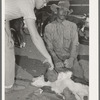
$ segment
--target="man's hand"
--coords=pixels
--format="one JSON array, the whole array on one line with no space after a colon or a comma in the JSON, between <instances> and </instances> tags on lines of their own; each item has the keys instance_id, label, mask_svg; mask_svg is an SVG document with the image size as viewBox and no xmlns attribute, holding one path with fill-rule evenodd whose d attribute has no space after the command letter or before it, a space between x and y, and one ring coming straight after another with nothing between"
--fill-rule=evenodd
<instances>
[{"instance_id":1,"label":"man's hand","mask_svg":"<svg viewBox=\"0 0 100 100\"><path fill-rule=\"evenodd\" d=\"M50 59L46 59L42 62L45 63L49 63L49 70L53 70L54 69L54 65L51 58Z\"/></svg>"},{"instance_id":2,"label":"man's hand","mask_svg":"<svg viewBox=\"0 0 100 100\"><path fill-rule=\"evenodd\" d=\"M74 58L69 58L70 59L66 59L64 62L65 67L68 68L72 68L73 66L73 64Z\"/></svg>"},{"instance_id":3,"label":"man's hand","mask_svg":"<svg viewBox=\"0 0 100 100\"><path fill-rule=\"evenodd\" d=\"M56 68L60 68L65 66L64 65L63 62L57 62L55 65Z\"/></svg>"}]
</instances>

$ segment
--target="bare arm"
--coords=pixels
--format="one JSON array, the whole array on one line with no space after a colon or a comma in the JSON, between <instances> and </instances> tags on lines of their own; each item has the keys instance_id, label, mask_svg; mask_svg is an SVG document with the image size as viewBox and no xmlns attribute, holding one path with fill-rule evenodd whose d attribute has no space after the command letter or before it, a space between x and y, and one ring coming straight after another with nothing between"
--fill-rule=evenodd
<instances>
[{"instance_id":1,"label":"bare arm","mask_svg":"<svg viewBox=\"0 0 100 100\"><path fill-rule=\"evenodd\" d=\"M25 21L31 36L33 42L37 48L47 60L50 64L53 69L54 66L52 62L51 57L47 51L45 47L44 43L42 39L38 33L35 25L35 20L33 19L25 19Z\"/></svg>"}]
</instances>

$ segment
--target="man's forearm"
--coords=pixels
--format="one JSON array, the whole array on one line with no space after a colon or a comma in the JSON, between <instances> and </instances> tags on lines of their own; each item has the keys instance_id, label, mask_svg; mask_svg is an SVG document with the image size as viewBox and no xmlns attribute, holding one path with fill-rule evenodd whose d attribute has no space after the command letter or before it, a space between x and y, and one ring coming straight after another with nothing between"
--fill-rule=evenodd
<instances>
[{"instance_id":1,"label":"man's forearm","mask_svg":"<svg viewBox=\"0 0 100 100\"><path fill-rule=\"evenodd\" d=\"M47 59L50 59L51 57L45 47L44 43L42 39L39 35L36 28L35 23L35 21L31 19L27 19L26 22L27 26L31 36L33 42L42 55Z\"/></svg>"},{"instance_id":2,"label":"man's forearm","mask_svg":"<svg viewBox=\"0 0 100 100\"><path fill-rule=\"evenodd\" d=\"M54 62L54 63L61 62L63 61L60 59L59 58L53 50L49 48L49 50L48 50L50 53Z\"/></svg>"},{"instance_id":3,"label":"man's forearm","mask_svg":"<svg viewBox=\"0 0 100 100\"><path fill-rule=\"evenodd\" d=\"M57 55L56 54L53 48L52 38L50 33L49 29L45 31L47 32L44 34L44 40L46 44L47 48L47 49L49 52L54 62L55 63L61 61Z\"/></svg>"},{"instance_id":4,"label":"man's forearm","mask_svg":"<svg viewBox=\"0 0 100 100\"><path fill-rule=\"evenodd\" d=\"M37 48L42 54L45 58L51 57L50 56L48 52L45 47L44 43L40 36L37 37L37 39L33 39L35 38L31 35L33 43L34 43Z\"/></svg>"}]
</instances>

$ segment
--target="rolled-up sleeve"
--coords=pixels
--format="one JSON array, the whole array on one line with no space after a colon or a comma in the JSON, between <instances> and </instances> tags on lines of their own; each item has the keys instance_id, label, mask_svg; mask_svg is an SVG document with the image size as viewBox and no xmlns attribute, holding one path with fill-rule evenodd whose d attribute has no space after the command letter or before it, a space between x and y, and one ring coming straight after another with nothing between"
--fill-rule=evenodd
<instances>
[{"instance_id":1,"label":"rolled-up sleeve","mask_svg":"<svg viewBox=\"0 0 100 100\"><path fill-rule=\"evenodd\" d=\"M34 10L34 5L30 4L30 2L26 2L28 3L25 2L23 3L21 3L20 6L20 10L24 19L30 18L36 20L36 18Z\"/></svg>"}]
</instances>

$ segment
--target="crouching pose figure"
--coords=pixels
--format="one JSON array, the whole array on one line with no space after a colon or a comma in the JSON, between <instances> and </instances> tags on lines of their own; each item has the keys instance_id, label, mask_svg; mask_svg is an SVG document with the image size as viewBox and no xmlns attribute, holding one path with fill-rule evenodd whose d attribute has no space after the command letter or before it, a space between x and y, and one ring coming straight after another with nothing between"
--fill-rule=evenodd
<instances>
[{"instance_id":1,"label":"crouching pose figure","mask_svg":"<svg viewBox=\"0 0 100 100\"><path fill-rule=\"evenodd\" d=\"M53 59L56 69L62 69L62 67L71 68L73 70L73 74L77 77L78 77L82 78L83 76L83 71L79 65L77 61L77 55L78 39L78 35L77 28L76 24L67 20L66 19L67 15L72 11L68 9L70 5L68 0L58 2L58 5L53 4L51 7L51 10L56 12L57 13L57 17L55 21L52 22L47 25L46 24L44 36L44 40L46 44L47 48Z\"/></svg>"}]
</instances>

